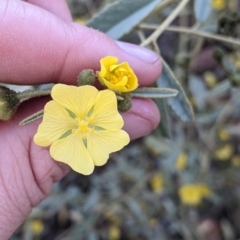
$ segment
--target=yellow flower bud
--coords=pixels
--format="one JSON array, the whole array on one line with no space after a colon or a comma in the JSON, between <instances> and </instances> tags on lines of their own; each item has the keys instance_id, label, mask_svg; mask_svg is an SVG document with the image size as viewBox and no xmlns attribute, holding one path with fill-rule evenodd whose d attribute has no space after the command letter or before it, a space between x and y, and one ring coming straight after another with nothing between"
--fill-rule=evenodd
<instances>
[{"instance_id":1,"label":"yellow flower bud","mask_svg":"<svg viewBox=\"0 0 240 240\"><path fill-rule=\"evenodd\" d=\"M175 166L177 170L181 171L185 169L187 165L187 157L186 153L182 152L183 153L180 153L176 161Z\"/></svg>"},{"instance_id":2,"label":"yellow flower bud","mask_svg":"<svg viewBox=\"0 0 240 240\"><path fill-rule=\"evenodd\" d=\"M124 62L119 64L118 61L118 57L108 56L106 57L101 59L100 62L101 68L100 72L97 72L98 77L101 84L105 86L109 89L118 92L130 92L134 90L138 87L138 80L136 75L127 62Z\"/></svg>"},{"instance_id":3,"label":"yellow flower bud","mask_svg":"<svg viewBox=\"0 0 240 240\"><path fill-rule=\"evenodd\" d=\"M164 187L164 179L162 174L160 173L156 173L152 178L150 182L151 189L155 192L159 192L159 193L163 191Z\"/></svg>"}]
</instances>

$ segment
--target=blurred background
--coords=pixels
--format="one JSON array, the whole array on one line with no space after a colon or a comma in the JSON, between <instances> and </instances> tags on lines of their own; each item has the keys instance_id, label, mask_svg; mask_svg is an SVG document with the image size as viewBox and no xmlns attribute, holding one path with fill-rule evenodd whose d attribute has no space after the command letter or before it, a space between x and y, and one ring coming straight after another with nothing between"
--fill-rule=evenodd
<instances>
[{"instance_id":1,"label":"blurred background","mask_svg":"<svg viewBox=\"0 0 240 240\"><path fill-rule=\"evenodd\" d=\"M239 0L144 0L119 0L67 0L76 23L87 25L108 33L111 37L146 46L160 54L165 61L163 75L156 82L156 86L177 88L180 96L171 100L156 100L160 109L162 121L158 128L150 135L132 142L122 150L112 155L105 166L96 168L92 176L83 176L72 171L60 182L54 185L51 195L32 211L31 215L17 231L11 240L153 240L229 240L240 239L240 87L240 27ZM122 31L117 31L118 35L114 35L114 26L123 22ZM152 33L160 31L156 39L151 39ZM118 18L106 20L104 16L118 16ZM104 21L110 24L105 28L101 25ZM174 18L173 12L179 10Z\"/></svg>"}]
</instances>

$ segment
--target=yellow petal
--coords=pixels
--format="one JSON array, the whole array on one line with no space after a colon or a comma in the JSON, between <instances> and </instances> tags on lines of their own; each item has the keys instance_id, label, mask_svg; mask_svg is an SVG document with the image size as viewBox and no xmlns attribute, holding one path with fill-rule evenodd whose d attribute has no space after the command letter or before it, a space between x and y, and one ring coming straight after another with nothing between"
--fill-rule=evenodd
<instances>
[{"instance_id":1,"label":"yellow petal","mask_svg":"<svg viewBox=\"0 0 240 240\"><path fill-rule=\"evenodd\" d=\"M125 92L129 89L126 88L126 84L128 83L128 78L126 77L125 76L122 80L115 84L111 83L112 82L105 80L107 79L103 79L104 84L108 89L115 90L119 90L121 92Z\"/></svg>"},{"instance_id":2,"label":"yellow petal","mask_svg":"<svg viewBox=\"0 0 240 240\"><path fill-rule=\"evenodd\" d=\"M127 70L128 74L128 86L127 90L130 91L131 91L135 90L138 86L138 79L134 72L131 68L127 62L122 63L120 66L119 64L119 68L123 68Z\"/></svg>"},{"instance_id":3,"label":"yellow petal","mask_svg":"<svg viewBox=\"0 0 240 240\"><path fill-rule=\"evenodd\" d=\"M121 130L112 132L108 131L100 130L101 131L96 131L93 133L89 133L87 140L87 147L88 151L92 157L93 161L96 166L100 166L104 165L107 161L110 153L117 151L121 149L126 145L129 143L130 139L128 135L125 131Z\"/></svg>"},{"instance_id":4,"label":"yellow petal","mask_svg":"<svg viewBox=\"0 0 240 240\"><path fill-rule=\"evenodd\" d=\"M109 69L110 71L111 72L115 70L118 66L117 64L113 64L115 65L111 65Z\"/></svg>"},{"instance_id":5,"label":"yellow petal","mask_svg":"<svg viewBox=\"0 0 240 240\"><path fill-rule=\"evenodd\" d=\"M40 124L37 132L34 137L34 141L37 145L44 146L48 146L52 144L53 142L57 140L70 129L74 127L75 125L75 121L69 115L65 108L64 108L54 101L50 101L45 105L44 112L43 120L41 124Z\"/></svg>"},{"instance_id":6,"label":"yellow petal","mask_svg":"<svg viewBox=\"0 0 240 240\"><path fill-rule=\"evenodd\" d=\"M56 160L67 164L75 171L85 175L88 175L92 173L94 169L94 164L92 158L85 147L81 137L79 133L74 135L72 134L67 137L54 142L50 148L50 155Z\"/></svg>"},{"instance_id":7,"label":"yellow petal","mask_svg":"<svg viewBox=\"0 0 240 240\"><path fill-rule=\"evenodd\" d=\"M55 84L53 88L51 94L52 98L62 106L74 113L76 116L80 117L86 115L86 114L92 107L94 105L95 99L98 93L98 91L95 87L91 86L84 86L78 87L74 86L70 86L62 84Z\"/></svg>"},{"instance_id":8,"label":"yellow petal","mask_svg":"<svg viewBox=\"0 0 240 240\"><path fill-rule=\"evenodd\" d=\"M102 66L103 67L110 71L110 67L113 65L116 65L118 62L118 58L116 57L110 56L106 56L108 57L105 57L100 60L100 65L102 70Z\"/></svg>"},{"instance_id":9,"label":"yellow petal","mask_svg":"<svg viewBox=\"0 0 240 240\"><path fill-rule=\"evenodd\" d=\"M122 128L124 123L122 118L117 109L117 102L115 93L109 90L102 90L104 91L100 91L98 95L97 94L96 102L94 106L94 111L93 111L91 124L105 129L114 130L118 130Z\"/></svg>"}]
</instances>

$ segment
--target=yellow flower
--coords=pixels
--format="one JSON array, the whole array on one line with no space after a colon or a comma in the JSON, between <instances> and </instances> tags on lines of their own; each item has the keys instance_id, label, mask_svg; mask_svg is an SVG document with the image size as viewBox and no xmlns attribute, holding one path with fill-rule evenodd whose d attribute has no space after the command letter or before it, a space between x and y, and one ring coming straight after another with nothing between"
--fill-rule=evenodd
<instances>
[{"instance_id":1,"label":"yellow flower","mask_svg":"<svg viewBox=\"0 0 240 240\"><path fill-rule=\"evenodd\" d=\"M232 159L231 158L232 164L232 165L236 167L240 167L240 156L238 155L234 155Z\"/></svg>"},{"instance_id":2,"label":"yellow flower","mask_svg":"<svg viewBox=\"0 0 240 240\"><path fill-rule=\"evenodd\" d=\"M154 192L162 192L162 191L164 187L164 179L161 173L156 173L153 177L150 182L151 187Z\"/></svg>"},{"instance_id":3,"label":"yellow flower","mask_svg":"<svg viewBox=\"0 0 240 240\"><path fill-rule=\"evenodd\" d=\"M234 152L234 149L232 145L231 144L227 144L217 149L214 153L214 157L218 160L222 161L226 161L230 159L232 156Z\"/></svg>"},{"instance_id":4,"label":"yellow flower","mask_svg":"<svg viewBox=\"0 0 240 240\"><path fill-rule=\"evenodd\" d=\"M210 196L212 192L211 191L207 185L203 184L186 184L179 189L179 195L181 200L183 204L194 206L199 206L202 201L203 198Z\"/></svg>"},{"instance_id":5,"label":"yellow flower","mask_svg":"<svg viewBox=\"0 0 240 240\"><path fill-rule=\"evenodd\" d=\"M213 73L209 71L208 71L204 73L203 77L205 81L207 86L210 88L211 88L215 87L217 83L217 79L214 73Z\"/></svg>"},{"instance_id":6,"label":"yellow flower","mask_svg":"<svg viewBox=\"0 0 240 240\"><path fill-rule=\"evenodd\" d=\"M220 130L218 133L218 137L219 135L220 140L224 141L228 141L230 138L230 134L224 129Z\"/></svg>"},{"instance_id":7,"label":"yellow flower","mask_svg":"<svg viewBox=\"0 0 240 240\"><path fill-rule=\"evenodd\" d=\"M211 4L212 2L212 7L217 10L221 10L225 8L226 4L226 0L212 0Z\"/></svg>"},{"instance_id":8,"label":"yellow flower","mask_svg":"<svg viewBox=\"0 0 240 240\"><path fill-rule=\"evenodd\" d=\"M108 238L111 240L117 240L121 238L121 231L119 227L114 225L110 227L108 233Z\"/></svg>"},{"instance_id":9,"label":"yellow flower","mask_svg":"<svg viewBox=\"0 0 240 240\"><path fill-rule=\"evenodd\" d=\"M117 101L114 92L108 90L98 91L94 86L84 86L78 87L61 84L55 84L51 93L53 100L47 103L44 109L44 114L43 119L34 138L36 144L43 147L50 146L50 154L54 160L66 163L74 170L85 175L90 175L93 171L95 166L101 166L106 163L110 153L119 150L129 143L129 137L127 133L121 129L123 126L123 120L117 109Z\"/></svg>"},{"instance_id":10,"label":"yellow flower","mask_svg":"<svg viewBox=\"0 0 240 240\"><path fill-rule=\"evenodd\" d=\"M108 56L106 57L101 59L100 62L101 68L100 72L97 72L98 77L101 83L109 89L116 91L125 93L126 92L130 92L134 90L138 87L138 80L135 74L127 62L125 62L118 64L118 57Z\"/></svg>"},{"instance_id":11,"label":"yellow flower","mask_svg":"<svg viewBox=\"0 0 240 240\"><path fill-rule=\"evenodd\" d=\"M187 157L186 153L182 152L183 153L180 153L175 164L176 169L180 170L181 171L185 169L187 165Z\"/></svg>"},{"instance_id":12,"label":"yellow flower","mask_svg":"<svg viewBox=\"0 0 240 240\"><path fill-rule=\"evenodd\" d=\"M34 235L40 235L42 233L44 229L44 225L42 221L40 220L34 219L36 220L33 220L30 224L31 229Z\"/></svg>"}]
</instances>

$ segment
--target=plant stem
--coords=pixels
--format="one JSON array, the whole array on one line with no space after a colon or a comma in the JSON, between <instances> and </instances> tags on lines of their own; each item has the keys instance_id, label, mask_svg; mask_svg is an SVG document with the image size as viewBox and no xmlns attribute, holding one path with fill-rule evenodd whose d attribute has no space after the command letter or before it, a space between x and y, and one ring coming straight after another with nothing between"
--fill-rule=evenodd
<instances>
[{"instance_id":1,"label":"plant stem","mask_svg":"<svg viewBox=\"0 0 240 240\"><path fill-rule=\"evenodd\" d=\"M217 41L221 41L237 45L240 45L240 41L231 37L225 37L221 35L217 34L214 34L199 30L191 29L192 28L180 27L171 26L164 29L167 31L169 31L183 33L190 34L203 37L206 38L217 40ZM156 30L159 26L155 24L140 24L139 26L140 28Z\"/></svg>"},{"instance_id":2,"label":"plant stem","mask_svg":"<svg viewBox=\"0 0 240 240\"><path fill-rule=\"evenodd\" d=\"M170 15L170 16L166 18L164 22L150 35L145 41L141 43L141 46L145 46L149 45L149 44L157 39L161 34L171 23L178 15L185 6L189 1L190 0L182 0Z\"/></svg>"},{"instance_id":3,"label":"plant stem","mask_svg":"<svg viewBox=\"0 0 240 240\"><path fill-rule=\"evenodd\" d=\"M30 99L33 98L37 97L50 95L51 91L51 89L45 89L43 90L30 90L18 93L17 92L17 96L20 101L20 103Z\"/></svg>"}]
</instances>

